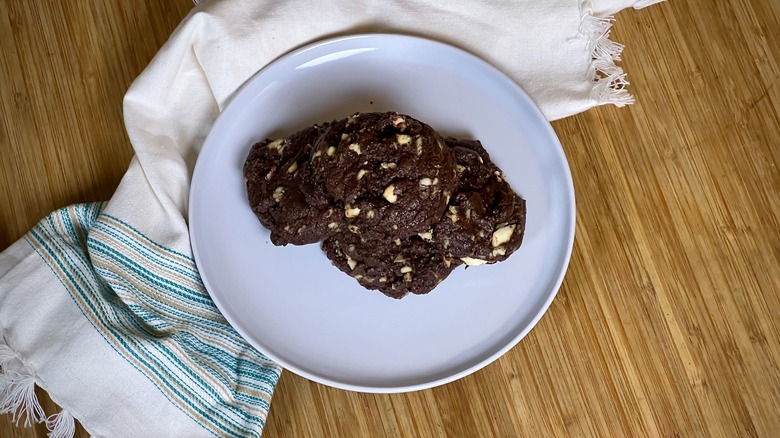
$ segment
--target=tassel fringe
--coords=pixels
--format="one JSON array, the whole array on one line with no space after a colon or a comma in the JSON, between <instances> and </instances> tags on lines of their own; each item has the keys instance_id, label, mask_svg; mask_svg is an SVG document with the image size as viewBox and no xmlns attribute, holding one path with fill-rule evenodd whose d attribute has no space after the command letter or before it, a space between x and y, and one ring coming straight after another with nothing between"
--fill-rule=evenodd
<instances>
[{"instance_id":1,"label":"tassel fringe","mask_svg":"<svg viewBox=\"0 0 780 438\"><path fill-rule=\"evenodd\" d=\"M587 38L592 60L589 73L593 86L590 97L598 104L613 104L619 107L634 103L634 98L627 90L628 81L624 72L615 62L621 60L621 56L624 46L609 39L614 18L612 16L606 17L599 17L592 14L591 4L590 0L581 0L580 7L581 15L580 34ZM663 0L648 0L652 2L657 2Z\"/></svg>"},{"instance_id":2,"label":"tassel fringe","mask_svg":"<svg viewBox=\"0 0 780 438\"><path fill-rule=\"evenodd\" d=\"M52 415L46 419L46 426L49 431L48 438L72 438L75 434L75 419L68 411L63 410L60 412Z\"/></svg>"},{"instance_id":3,"label":"tassel fringe","mask_svg":"<svg viewBox=\"0 0 780 438\"><path fill-rule=\"evenodd\" d=\"M32 376L14 375L10 373L5 373L5 378L3 383L2 394L0 397L0 413L13 413L12 420L18 426L23 417L24 418L23 427L29 427L36 423L41 422L44 416L43 410L39 403L35 394L35 378Z\"/></svg>"},{"instance_id":4,"label":"tassel fringe","mask_svg":"<svg viewBox=\"0 0 780 438\"><path fill-rule=\"evenodd\" d=\"M44 413L35 393L35 376L21 361L13 350L8 346L3 336L0 340L0 414L12 413L12 419L18 427L20 422L24 418L23 426L28 427L43 420Z\"/></svg>"},{"instance_id":5,"label":"tassel fringe","mask_svg":"<svg viewBox=\"0 0 780 438\"><path fill-rule=\"evenodd\" d=\"M50 432L49 436L55 438L72 438L75 433L75 422L73 417L65 411L52 415L47 419L35 393L36 379L35 373L21 361L18 355L8 344L4 336L0 333L0 414L11 413L13 422L18 426L29 427L37 423L45 422Z\"/></svg>"}]
</instances>

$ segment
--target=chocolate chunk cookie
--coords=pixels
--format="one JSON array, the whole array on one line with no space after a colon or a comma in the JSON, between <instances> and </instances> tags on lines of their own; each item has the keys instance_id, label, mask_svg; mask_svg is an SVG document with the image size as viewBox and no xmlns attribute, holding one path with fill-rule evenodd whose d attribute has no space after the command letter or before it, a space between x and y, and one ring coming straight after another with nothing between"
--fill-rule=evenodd
<instances>
[{"instance_id":1,"label":"chocolate chunk cookie","mask_svg":"<svg viewBox=\"0 0 780 438\"><path fill-rule=\"evenodd\" d=\"M392 112L359 114L346 119L340 137L330 142L323 142L313 151L314 174L320 176L329 195L344 204L343 215L346 221L366 234L371 234L377 238L388 235L403 237L427 230L443 214L456 183L453 153L445 144L441 136L429 126L408 116Z\"/></svg>"},{"instance_id":2,"label":"chocolate chunk cookie","mask_svg":"<svg viewBox=\"0 0 780 438\"><path fill-rule=\"evenodd\" d=\"M445 141L455 155L458 180L458 188L451 198L443 218L434 225L431 233L434 247L448 256L459 259L468 265L478 265L506 260L521 244L524 234L526 215L525 201L515 193L505 179L502 172L490 159L489 155L479 141L458 140L450 138Z\"/></svg>"},{"instance_id":3,"label":"chocolate chunk cookie","mask_svg":"<svg viewBox=\"0 0 780 438\"><path fill-rule=\"evenodd\" d=\"M347 232L334 235L323 243L322 247L328 257L337 268L356 279L364 288L378 290L392 298L400 299L408 293L419 294L427 294L449 275L461 262L457 259L453 259L435 251L433 245L423 237L416 235L410 237L382 240L366 240L356 233Z\"/></svg>"},{"instance_id":4,"label":"chocolate chunk cookie","mask_svg":"<svg viewBox=\"0 0 780 438\"><path fill-rule=\"evenodd\" d=\"M329 232L340 229L344 222L342 204L328 196L323 185L313 174L310 160L313 149L333 133L333 127L328 123L304 129L287 138L268 140L253 145L244 166L244 174L250 206L262 224L271 231L271 241L276 245L296 244L300 245L318 242L326 238Z\"/></svg>"},{"instance_id":5,"label":"chocolate chunk cookie","mask_svg":"<svg viewBox=\"0 0 780 438\"><path fill-rule=\"evenodd\" d=\"M396 113L367 113L306 128L284 139L268 140L253 145L244 166L248 197L252 209L263 225L270 229L272 242L277 245L294 244L299 245L323 241L322 248L334 265L367 288L378 290L393 298L401 298L409 293L423 294L430 292L460 264L477 265L502 261L511 255L523 241L526 216L525 201L515 193L479 141L444 139L429 126L408 116Z\"/></svg>"}]
</instances>

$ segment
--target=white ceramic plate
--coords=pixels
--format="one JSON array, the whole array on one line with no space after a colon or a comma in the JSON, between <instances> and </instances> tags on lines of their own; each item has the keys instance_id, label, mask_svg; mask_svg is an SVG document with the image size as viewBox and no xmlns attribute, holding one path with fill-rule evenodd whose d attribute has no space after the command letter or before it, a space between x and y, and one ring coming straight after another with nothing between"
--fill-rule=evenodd
<instances>
[{"instance_id":1,"label":"white ceramic plate","mask_svg":"<svg viewBox=\"0 0 780 438\"><path fill-rule=\"evenodd\" d=\"M445 44L410 36L371 34L331 39L311 45L280 58L260 71L240 89L214 125L203 146L194 173L190 197L190 232L194 255L207 290L230 324L250 343L292 372L331 386L365 392L404 392L437 386L468 375L500 357L530 331L549 306L562 281L572 250L575 220L574 191L567 162L553 130L528 96L506 76L475 56ZM428 295L395 300L362 288L357 282L332 266L318 245L278 247L271 245L268 231L261 226L248 205L241 168L253 142L269 137L286 135L310 124L341 118L355 112L392 110L406 113L429 124L442 133L481 140L517 192L527 200L527 229L522 247L504 263L457 270Z\"/></svg>"}]
</instances>

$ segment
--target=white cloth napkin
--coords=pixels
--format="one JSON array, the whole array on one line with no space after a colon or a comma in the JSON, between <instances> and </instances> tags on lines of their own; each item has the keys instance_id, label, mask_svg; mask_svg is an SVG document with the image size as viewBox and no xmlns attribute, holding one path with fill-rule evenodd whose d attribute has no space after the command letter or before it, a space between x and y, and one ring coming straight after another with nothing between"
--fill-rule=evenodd
<instances>
[{"instance_id":1,"label":"white cloth napkin","mask_svg":"<svg viewBox=\"0 0 780 438\"><path fill-rule=\"evenodd\" d=\"M429 0L279 0L275 1L225 0L198 4L129 90L124 102L126 128L136 154L115 195L106 203L71 206L53 213L0 256L0 412L13 412L26 423L45 421L55 436L72 436L73 416L94 436L133 437L260 436L281 369L243 341L219 314L202 285L191 255L186 218L190 177L204 137L233 92L257 70L285 52L324 37L360 32L410 33L451 43L479 55L515 79L531 96L550 120L560 118L606 103L621 105L631 102L623 72L615 63L623 47L608 39L612 19L605 16L628 6L641 7L659 0L515 0L440 2ZM34 384L41 386L64 411L46 420L33 393Z\"/></svg>"}]
</instances>

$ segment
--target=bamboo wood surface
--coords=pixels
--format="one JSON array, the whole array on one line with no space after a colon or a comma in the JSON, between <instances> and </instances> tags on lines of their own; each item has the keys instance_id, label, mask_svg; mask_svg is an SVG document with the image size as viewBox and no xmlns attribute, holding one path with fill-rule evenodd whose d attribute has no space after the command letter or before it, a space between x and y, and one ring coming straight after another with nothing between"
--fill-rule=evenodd
<instances>
[{"instance_id":1,"label":"bamboo wood surface","mask_svg":"<svg viewBox=\"0 0 780 438\"><path fill-rule=\"evenodd\" d=\"M627 10L618 15L612 37L627 45L623 63L638 103L625 109L602 107L553 123L571 164L578 205L576 239L570 267L560 292L542 321L520 344L495 363L466 378L440 388L401 395L366 395L331 389L285 372L275 394L264 437L348 437L445 436L449 437L586 436L778 436L780 431L780 330L774 319L780 310L780 2L775 0L674 0L640 11ZM191 1L42 1L0 0L0 249L4 249L52 210L72 203L109 199L132 156L120 113L123 93L192 6ZM0 437L45 437L45 427L15 428L8 415L0 417ZM38 391L48 415L58 410L42 391ZM78 437L89 436L79 427Z\"/></svg>"}]
</instances>

